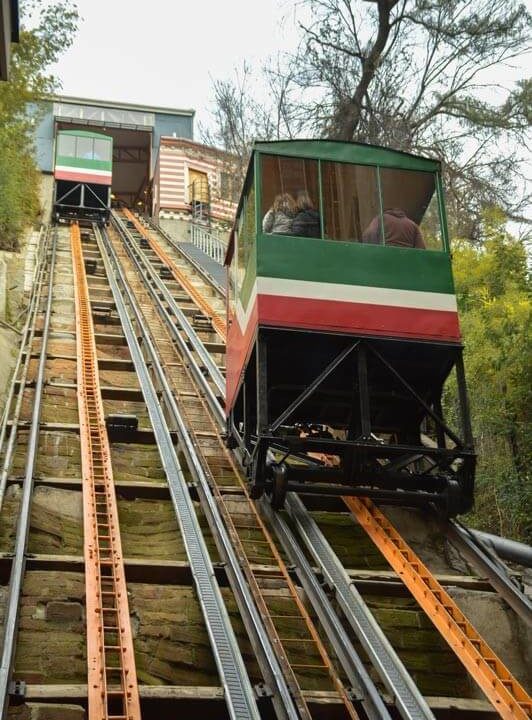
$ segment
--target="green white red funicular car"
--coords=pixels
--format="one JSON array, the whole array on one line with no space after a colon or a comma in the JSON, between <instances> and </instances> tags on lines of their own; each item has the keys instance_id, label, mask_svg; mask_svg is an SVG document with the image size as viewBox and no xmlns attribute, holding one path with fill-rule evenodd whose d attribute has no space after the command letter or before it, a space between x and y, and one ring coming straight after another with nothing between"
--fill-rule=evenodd
<instances>
[{"instance_id":1,"label":"green white red funicular car","mask_svg":"<svg viewBox=\"0 0 532 720\"><path fill-rule=\"evenodd\" d=\"M80 130L61 130L57 132L54 171L54 220L84 219L103 223L108 221L111 206L112 160L113 141L111 137L100 133Z\"/></svg>"},{"instance_id":2,"label":"green white red funicular car","mask_svg":"<svg viewBox=\"0 0 532 720\"><path fill-rule=\"evenodd\" d=\"M467 511L473 503L475 458L468 415L461 342L443 200L440 164L434 160L370 145L330 141L300 140L255 143L226 256L228 271L227 312L228 316L226 405L229 444L238 450L255 498L267 491L275 507L281 507L287 491L315 494L368 496L380 501L411 506L433 504L447 516ZM442 390L452 370L456 370L456 387L449 420L443 417Z\"/></svg>"}]
</instances>

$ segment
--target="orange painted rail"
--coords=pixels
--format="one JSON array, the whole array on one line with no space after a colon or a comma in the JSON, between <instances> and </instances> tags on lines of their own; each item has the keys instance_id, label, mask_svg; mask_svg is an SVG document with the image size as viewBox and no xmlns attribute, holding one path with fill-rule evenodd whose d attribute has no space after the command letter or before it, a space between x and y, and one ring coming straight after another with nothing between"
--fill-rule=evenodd
<instances>
[{"instance_id":1,"label":"orange painted rail","mask_svg":"<svg viewBox=\"0 0 532 720\"><path fill-rule=\"evenodd\" d=\"M96 349L88 289L78 224L71 226L71 244L74 274L77 339L77 387L82 465L87 634L88 694L89 720L140 720L141 715L123 559L110 453L100 389Z\"/></svg>"},{"instance_id":2,"label":"orange painted rail","mask_svg":"<svg viewBox=\"0 0 532 720\"><path fill-rule=\"evenodd\" d=\"M174 278L185 290L190 296L194 302L210 319L213 327L220 337L225 341L227 333L227 326L225 321L212 307L203 297L201 293L193 286L186 274L180 270L176 264L156 240L129 210L124 209L123 212L127 219L134 223L136 228L148 242L161 261L169 268Z\"/></svg>"},{"instance_id":3,"label":"orange painted rail","mask_svg":"<svg viewBox=\"0 0 532 720\"><path fill-rule=\"evenodd\" d=\"M451 598L380 510L367 498L343 497L344 502L404 583L446 641L502 718L506 720L525 720L532 717L532 699L474 628Z\"/></svg>"}]
</instances>

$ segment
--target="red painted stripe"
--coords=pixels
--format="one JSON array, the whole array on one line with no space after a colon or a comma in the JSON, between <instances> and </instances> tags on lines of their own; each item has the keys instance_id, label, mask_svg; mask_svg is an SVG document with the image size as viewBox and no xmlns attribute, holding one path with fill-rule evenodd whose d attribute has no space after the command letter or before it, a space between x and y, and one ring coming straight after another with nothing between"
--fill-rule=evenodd
<instances>
[{"instance_id":1,"label":"red painted stripe","mask_svg":"<svg viewBox=\"0 0 532 720\"><path fill-rule=\"evenodd\" d=\"M70 171L56 170L54 174L55 179L60 180L66 180L91 184L100 184L111 185L111 175L90 174L76 171Z\"/></svg>"},{"instance_id":2,"label":"red painted stripe","mask_svg":"<svg viewBox=\"0 0 532 720\"><path fill-rule=\"evenodd\" d=\"M429 310L336 301L318 300L259 294L258 298L259 316L259 323L284 327L302 328L346 332L358 332L372 335L439 340L456 342L460 341L460 332L457 312Z\"/></svg>"},{"instance_id":3,"label":"red painted stripe","mask_svg":"<svg viewBox=\"0 0 532 720\"><path fill-rule=\"evenodd\" d=\"M233 316L228 323L228 333L226 345L226 412L229 413L235 398L241 379L241 375L251 351L252 343L257 325L258 310L257 306L257 302L255 302L246 328L243 334L236 317Z\"/></svg>"}]
</instances>

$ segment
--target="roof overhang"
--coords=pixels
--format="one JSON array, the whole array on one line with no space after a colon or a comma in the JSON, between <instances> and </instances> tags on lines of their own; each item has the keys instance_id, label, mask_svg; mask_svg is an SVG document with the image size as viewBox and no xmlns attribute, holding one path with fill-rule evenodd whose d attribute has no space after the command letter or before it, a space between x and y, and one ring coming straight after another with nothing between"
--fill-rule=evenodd
<instances>
[{"instance_id":1,"label":"roof overhang","mask_svg":"<svg viewBox=\"0 0 532 720\"><path fill-rule=\"evenodd\" d=\"M59 95L55 95L50 98L55 102L58 102L76 105L89 105L108 108L139 111L140 112L156 113L170 115L195 117L195 110L191 109L182 109L145 105L123 102L117 102L91 98L87 98Z\"/></svg>"}]
</instances>

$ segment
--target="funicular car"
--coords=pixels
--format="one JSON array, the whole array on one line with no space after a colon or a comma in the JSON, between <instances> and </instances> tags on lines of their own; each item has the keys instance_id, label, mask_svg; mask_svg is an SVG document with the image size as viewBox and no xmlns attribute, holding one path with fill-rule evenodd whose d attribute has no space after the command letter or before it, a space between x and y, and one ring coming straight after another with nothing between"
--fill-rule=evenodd
<instances>
[{"instance_id":1,"label":"funicular car","mask_svg":"<svg viewBox=\"0 0 532 720\"><path fill-rule=\"evenodd\" d=\"M362 495L401 505L435 505L447 516L468 511L473 501L475 459L468 413L460 334L438 161L369 145L330 141L300 140L255 143L226 256L228 271L227 311L228 315L226 414L229 446L235 447L246 471L254 498L268 492L275 507L281 507L287 491L334 495ZM442 390L453 369L456 376L457 400L451 409L452 422L443 418ZM295 221L302 209L293 207L302 196L314 220L314 228ZM268 212L275 207L283 207L282 232L275 230Z\"/></svg>"},{"instance_id":2,"label":"funicular car","mask_svg":"<svg viewBox=\"0 0 532 720\"><path fill-rule=\"evenodd\" d=\"M102 223L108 222L111 204L112 162L113 141L111 137L104 134L81 130L61 130L57 132L54 172L54 217L55 221L76 219L94 221Z\"/></svg>"}]
</instances>

